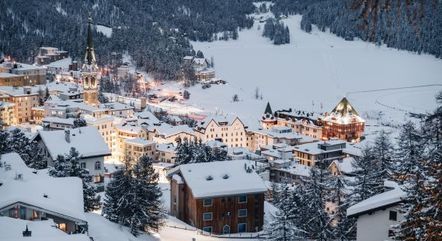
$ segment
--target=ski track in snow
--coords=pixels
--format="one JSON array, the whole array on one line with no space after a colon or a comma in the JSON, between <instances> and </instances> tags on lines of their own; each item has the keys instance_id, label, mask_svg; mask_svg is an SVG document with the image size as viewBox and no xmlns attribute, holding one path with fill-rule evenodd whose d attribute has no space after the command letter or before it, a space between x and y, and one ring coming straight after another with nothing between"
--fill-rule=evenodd
<instances>
[{"instance_id":1,"label":"ski track in snow","mask_svg":"<svg viewBox=\"0 0 442 241\"><path fill-rule=\"evenodd\" d=\"M256 21L252 29L240 31L238 40L208 42L193 42L194 50L202 50L208 60L213 55L217 76L228 81L228 85L216 86L204 90L198 85L190 88L191 96L189 103L198 107L207 112L230 113L237 114L250 126L255 127L259 124L258 120L264 109L267 101L271 103L273 110L285 108L294 108L309 111L325 112L331 110L346 93L352 92L348 97L360 114L382 111L391 120L402 122L404 118L404 110L421 113L431 111L436 105L434 97L442 88L435 86L424 88L382 91L369 93L353 93L358 91L432 84L442 84L442 60L429 55L422 55L376 45L358 40L347 41L332 34L315 29L309 34L300 29L301 15L295 15L283 20L290 29L291 43L287 45L275 46L268 39L261 36L264 24ZM263 95L263 100L256 100L253 93L258 86ZM240 102L232 103L233 94L239 94Z\"/></svg>"}]
</instances>

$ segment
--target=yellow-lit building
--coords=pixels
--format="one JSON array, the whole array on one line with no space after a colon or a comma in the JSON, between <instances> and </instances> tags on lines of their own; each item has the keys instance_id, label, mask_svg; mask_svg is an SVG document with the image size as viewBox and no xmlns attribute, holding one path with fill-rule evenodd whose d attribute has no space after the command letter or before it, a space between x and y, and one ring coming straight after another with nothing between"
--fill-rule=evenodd
<instances>
[{"instance_id":1,"label":"yellow-lit building","mask_svg":"<svg viewBox=\"0 0 442 241\"><path fill-rule=\"evenodd\" d=\"M4 86L0 88L0 101L8 102L14 104L13 116L13 124L15 125L32 121L32 108L38 106L39 102L39 98L38 93L33 93L31 87L14 87Z\"/></svg>"},{"instance_id":2,"label":"yellow-lit building","mask_svg":"<svg viewBox=\"0 0 442 241\"><path fill-rule=\"evenodd\" d=\"M148 140L148 134L146 130L141 127L131 123L125 123L121 124L115 125L115 145L113 149L112 156L117 160L123 161L125 160L126 152L126 144L125 140L127 139L131 139L140 138L146 140Z\"/></svg>"},{"instance_id":3,"label":"yellow-lit building","mask_svg":"<svg viewBox=\"0 0 442 241\"><path fill-rule=\"evenodd\" d=\"M126 139L124 140L125 146L125 155L123 160L129 161L132 165L136 164L136 163L141 156L147 156L153 159L154 159L155 155L155 146L156 146L155 142L140 138L134 138L132 139Z\"/></svg>"},{"instance_id":4,"label":"yellow-lit building","mask_svg":"<svg viewBox=\"0 0 442 241\"><path fill-rule=\"evenodd\" d=\"M13 124L14 118L14 104L12 103L4 102L0 101L0 120L4 126L10 126Z\"/></svg>"}]
</instances>

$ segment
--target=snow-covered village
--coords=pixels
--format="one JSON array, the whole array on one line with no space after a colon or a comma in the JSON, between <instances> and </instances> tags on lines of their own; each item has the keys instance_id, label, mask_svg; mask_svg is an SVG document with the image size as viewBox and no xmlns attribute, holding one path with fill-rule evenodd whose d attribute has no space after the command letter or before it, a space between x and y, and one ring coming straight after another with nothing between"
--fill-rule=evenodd
<instances>
[{"instance_id":1,"label":"snow-covered village","mask_svg":"<svg viewBox=\"0 0 442 241\"><path fill-rule=\"evenodd\" d=\"M442 0L401 1L381 0L209 0L132 1L114 0L1 0L0 5L0 241L215 241L219 240L324 241L345 241L442 240Z\"/></svg>"}]
</instances>

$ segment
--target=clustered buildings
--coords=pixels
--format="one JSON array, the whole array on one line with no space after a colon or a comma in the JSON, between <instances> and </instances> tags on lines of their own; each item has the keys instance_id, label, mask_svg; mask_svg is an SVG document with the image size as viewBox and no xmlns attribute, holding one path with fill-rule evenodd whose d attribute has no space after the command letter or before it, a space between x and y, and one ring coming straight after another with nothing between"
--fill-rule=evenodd
<instances>
[{"instance_id":1,"label":"clustered buildings","mask_svg":"<svg viewBox=\"0 0 442 241\"><path fill-rule=\"evenodd\" d=\"M308 177L313 166L329 170L334 175L353 175L352 163L361 153L356 144L363 138L365 122L346 98L342 99L332 111L321 115L299 111L283 110L273 112L268 103L260 120L262 126L257 129L249 128L238 116L224 115L208 115L196 121L196 125L192 127L182 124L169 124L159 120L149 108L145 98L141 100L122 96L110 95L111 103L99 103L100 70L97 65L92 38L92 23L89 21L86 52L78 83L58 82L45 83L46 75L44 67L7 62L0 64L0 117L4 126L17 126L29 123L42 126L33 138L40 147L49 166L58 155L67 154L72 146L81 153L81 165L91 171L97 186L104 188L104 178L108 171L105 167L105 160L132 163L145 154L160 163L163 178L169 179L171 192L170 213L180 219L208 233L223 234L241 232L254 232L262 230L264 221L264 199L269 190L270 182L301 183L303 177ZM0 214L7 216L33 220L45 217L54 217L58 227L67 232L74 232L87 227L81 214L57 209L57 205L49 207L23 202L18 196L15 202L0 203ZM205 163L187 164L174 167L178 140L200 141L214 148L223 148L232 161ZM399 202L395 199L378 205L374 210L362 205L349 209L349 215L360 216L361 223L370 218L366 214L381 210L379 215L385 215L385 207L391 207ZM40 65L67 58L67 53L54 48L43 48L35 59ZM187 58L197 71L200 78L206 78L211 70L206 63L196 58ZM76 127L75 122L80 116L86 126ZM8 161L20 158L12 154L2 157ZM358 237L365 234L358 226ZM64 179L75 187L76 181ZM39 191L51 195L49 191L43 190ZM334 207L330 204L330 213ZM2 186L0 193L5 192Z\"/></svg>"}]
</instances>

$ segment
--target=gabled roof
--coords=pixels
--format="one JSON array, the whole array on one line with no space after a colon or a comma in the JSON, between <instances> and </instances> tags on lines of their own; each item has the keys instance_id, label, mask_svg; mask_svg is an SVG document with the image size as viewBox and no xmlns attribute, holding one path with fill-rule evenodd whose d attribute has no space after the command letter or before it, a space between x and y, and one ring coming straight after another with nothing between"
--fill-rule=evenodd
<instances>
[{"instance_id":1,"label":"gabled roof","mask_svg":"<svg viewBox=\"0 0 442 241\"><path fill-rule=\"evenodd\" d=\"M272 116L273 113L269 102L268 102L265 109L264 114L271 114Z\"/></svg>"},{"instance_id":2,"label":"gabled roof","mask_svg":"<svg viewBox=\"0 0 442 241\"><path fill-rule=\"evenodd\" d=\"M397 186L392 190L375 195L356 204L352 206L347 209L347 216L358 216L362 214L370 211L377 210L383 207L390 206L398 203L402 201L406 197L406 193L398 186Z\"/></svg>"},{"instance_id":3,"label":"gabled roof","mask_svg":"<svg viewBox=\"0 0 442 241\"><path fill-rule=\"evenodd\" d=\"M16 153L2 154L0 161L5 164L0 168L0 181L2 184L0 187L0 209L7 207L16 203L21 203L54 213L72 219L85 222L83 206L83 190L81 178L76 177L64 177L56 178L48 176L45 170L36 171L27 167L21 157Z\"/></svg>"},{"instance_id":4,"label":"gabled roof","mask_svg":"<svg viewBox=\"0 0 442 241\"><path fill-rule=\"evenodd\" d=\"M340 116L345 116L350 114L355 115L359 115L352 105L350 103L346 97L344 97L336 106L331 112L337 114L342 115Z\"/></svg>"},{"instance_id":5,"label":"gabled roof","mask_svg":"<svg viewBox=\"0 0 442 241\"><path fill-rule=\"evenodd\" d=\"M245 160L236 160L232 161L218 161L206 163L197 163L181 165L178 168L185 182L191 190L195 199L203 198L225 196L238 195L252 193L262 193L268 190L267 189L261 177L253 171L252 162ZM246 170L251 167L250 171ZM174 173L168 174L173 175Z\"/></svg>"},{"instance_id":6,"label":"gabled roof","mask_svg":"<svg viewBox=\"0 0 442 241\"><path fill-rule=\"evenodd\" d=\"M58 155L62 155L69 154L71 147L74 147L80 154L83 158L98 156L107 156L112 154L108 147L103 138L95 127L87 126L73 129L69 129L70 134L69 135L70 141L68 142L65 137L65 130L47 131L39 131L38 136L40 136L50 155L54 161Z\"/></svg>"}]
</instances>

